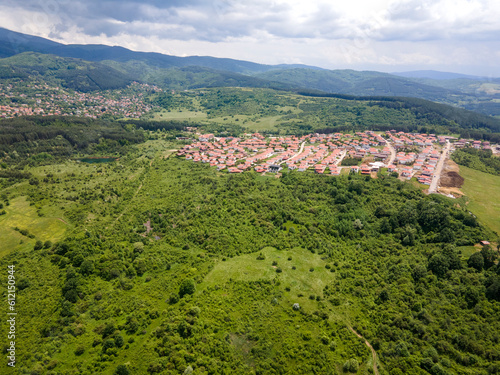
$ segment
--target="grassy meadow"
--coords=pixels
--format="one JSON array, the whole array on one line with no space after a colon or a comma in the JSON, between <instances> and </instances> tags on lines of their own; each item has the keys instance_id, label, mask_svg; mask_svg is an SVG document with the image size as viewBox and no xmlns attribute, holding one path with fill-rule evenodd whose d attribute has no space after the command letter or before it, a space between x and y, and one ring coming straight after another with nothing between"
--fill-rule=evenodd
<instances>
[{"instance_id":1,"label":"grassy meadow","mask_svg":"<svg viewBox=\"0 0 500 375\"><path fill-rule=\"evenodd\" d=\"M481 222L500 235L500 177L462 166L460 166L460 175L465 179L462 190L470 200L468 206L472 212L476 214Z\"/></svg>"}]
</instances>

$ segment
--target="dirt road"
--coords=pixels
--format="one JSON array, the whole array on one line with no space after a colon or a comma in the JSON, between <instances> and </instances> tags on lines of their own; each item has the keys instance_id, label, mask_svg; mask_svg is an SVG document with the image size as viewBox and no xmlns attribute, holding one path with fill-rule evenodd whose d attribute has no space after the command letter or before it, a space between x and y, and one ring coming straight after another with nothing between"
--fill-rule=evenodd
<instances>
[{"instance_id":1,"label":"dirt road","mask_svg":"<svg viewBox=\"0 0 500 375\"><path fill-rule=\"evenodd\" d=\"M390 150L391 154L390 158L387 164L387 166L393 164L396 157L396 152L394 148L391 143L387 140L386 139L386 143Z\"/></svg>"},{"instance_id":2,"label":"dirt road","mask_svg":"<svg viewBox=\"0 0 500 375\"><path fill-rule=\"evenodd\" d=\"M374 374L379 375L379 373L377 365L377 356L376 352L370 343L361 335L357 332L350 326L347 327L358 337L364 340L365 343L372 353L373 366L373 370Z\"/></svg>"}]
</instances>

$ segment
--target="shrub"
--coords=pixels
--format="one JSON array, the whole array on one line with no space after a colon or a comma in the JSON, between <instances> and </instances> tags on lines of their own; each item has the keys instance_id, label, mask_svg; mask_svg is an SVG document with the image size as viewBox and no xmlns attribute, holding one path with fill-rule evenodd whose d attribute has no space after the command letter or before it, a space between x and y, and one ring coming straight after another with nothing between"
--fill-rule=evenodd
<instances>
[{"instance_id":1,"label":"shrub","mask_svg":"<svg viewBox=\"0 0 500 375\"><path fill-rule=\"evenodd\" d=\"M179 288L179 297L182 298L186 295L190 295L194 294L196 287L195 288L195 283L193 279L187 279L183 280Z\"/></svg>"},{"instance_id":2,"label":"shrub","mask_svg":"<svg viewBox=\"0 0 500 375\"><path fill-rule=\"evenodd\" d=\"M127 366L123 364L119 364L121 365L118 365L114 373L116 375L129 375L130 373L130 372Z\"/></svg>"},{"instance_id":3,"label":"shrub","mask_svg":"<svg viewBox=\"0 0 500 375\"><path fill-rule=\"evenodd\" d=\"M484 265L484 257L482 253L478 252L473 254L469 257L469 258L467 262L468 267L470 267L480 271L483 269Z\"/></svg>"},{"instance_id":4,"label":"shrub","mask_svg":"<svg viewBox=\"0 0 500 375\"><path fill-rule=\"evenodd\" d=\"M357 372L359 368L359 364L357 360L353 358L345 362L343 366L343 370L346 372L356 373Z\"/></svg>"},{"instance_id":5,"label":"shrub","mask_svg":"<svg viewBox=\"0 0 500 375\"><path fill-rule=\"evenodd\" d=\"M83 354L85 352L85 348L82 346L78 346L75 350L75 355L79 356Z\"/></svg>"}]
</instances>

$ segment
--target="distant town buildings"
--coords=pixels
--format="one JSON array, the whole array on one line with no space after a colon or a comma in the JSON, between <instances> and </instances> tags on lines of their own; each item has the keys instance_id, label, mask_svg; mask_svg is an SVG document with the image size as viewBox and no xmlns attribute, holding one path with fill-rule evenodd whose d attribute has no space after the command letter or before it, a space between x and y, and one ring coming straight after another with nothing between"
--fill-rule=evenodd
<instances>
[{"instance_id":1,"label":"distant town buildings","mask_svg":"<svg viewBox=\"0 0 500 375\"><path fill-rule=\"evenodd\" d=\"M86 93L68 90L42 83L26 82L21 81L14 83L0 84L0 118L10 118L33 115L48 116L54 115L67 116L76 116L98 118L106 115L110 116L128 118L139 118L153 109L144 99L144 95L149 91L162 91L162 89L152 85L133 83L126 89Z\"/></svg>"}]
</instances>

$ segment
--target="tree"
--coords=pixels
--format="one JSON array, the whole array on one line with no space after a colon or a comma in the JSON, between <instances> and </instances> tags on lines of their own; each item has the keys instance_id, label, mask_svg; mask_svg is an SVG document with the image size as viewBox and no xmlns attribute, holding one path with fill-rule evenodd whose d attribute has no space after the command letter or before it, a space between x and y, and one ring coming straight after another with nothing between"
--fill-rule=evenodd
<instances>
[{"instance_id":1,"label":"tree","mask_svg":"<svg viewBox=\"0 0 500 375\"><path fill-rule=\"evenodd\" d=\"M469 258L467 262L468 267L470 267L474 268L479 271L483 270L484 264L484 258L482 253L481 252L477 252L477 253L472 254Z\"/></svg>"},{"instance_id":2,"label":"tree","mask_svg":"<svg viewBox=\"0 0 500 375\"><path fill-rule=\"evenodd\" d=\"M442 254L438 253L439 254L435 254L429 259L428 268L428 269L432 271L436 276L441 277L445 275L449 268L449 263L447 258Z\"/></svg>"},{"instance_id":3,"label":"tree","mask_svg":"<svg viewBox=\"0 0 500 375\"><path fill-rule=\"evenodd\" d=\"M94 265L92 261L90 260L86 260L82 262L80 266L80 272L85 275L91 274L94 270Z\"/></svg>"},{"instance_id":4,"label":"tree","mask_svg":"<svg viewBox=\"0 0 500 375\"><path fill-rule=\"evenodd\" d=\"M190 294L188 295L194 294L196 287L195 288L195 283L193 279L187 279L183 280L179 288L179 294L180 298L183 298L185 295Z\"/></svg>"},{"instance_id":5,"label":"tree","mask_svg":"<svg viewBox=\"0 0 500 375\"><path fill-rule=\"evenodd\" d=\"M39 250L43 248L43 244L41 240L37 240L34 246L34 250Z\"/></svg>"},{"instance_id":6,"label":"tree","mask_svg":"<svg viewBox=\"0 0 500 375\"><path fill-rule=\"evenodd\" d=\"M121 365L118 365L115 371L115 375L129 375L130 373L130 372L127 366L123 364L119 364Z\"/></svg>"},{"instance_id":7,"label":"tree","mask_svg":"<svg viewBox=\"0 0 500 375\"><path fill-rule=\"evenodd\" d=\"M350 359L344 363L343 368L344 371L347 372L353 373L357 372L359 368L359 364L357 360L353 358Z\"/></svg>"},{"instance_id":8,"label":"tree","mask_svg":"<svg viewBox=\"0 0 500 375\"><path fill-rule=\"evenodd\" d=\"M489 246L484 246L481 251L484 261L484 269L488 269L494 265L497 257L497 255L493 249Z\"/></svg>"},{"instance_id":9,"label":"tree","mask_svg":"<svg viewBox=\"0 0 500 375\"><path fill-rule=\"evenodd\" d=\"M120 335L116 335L115 338L115 343L116 347L121 348L123 346L124 342L124 340L122 336Z\"/></svg>"},{"instance_id":10,"label":"tree","mask_svg":"<svg viewBox=\"0 0 500 375\"><path fill-rule=\"evenodd\" d=\"M500 277L499 277L495 275L491 280L491 284L487 287L486 293L486 297L489 299L493 299L499 301L500 301Z\"/></svg>"},{"instance_id":11,"label":"tree","mask_svg":"<svg viewBox=\"0 0 500 375\"><path fill-rule=\"evenodd\" d=\"M421 278L425 277L427 273L427 269L422 265L418 264L414 266L412 270L412 276L414 280L418 282Z\"/></svg>"}]
</instances>

